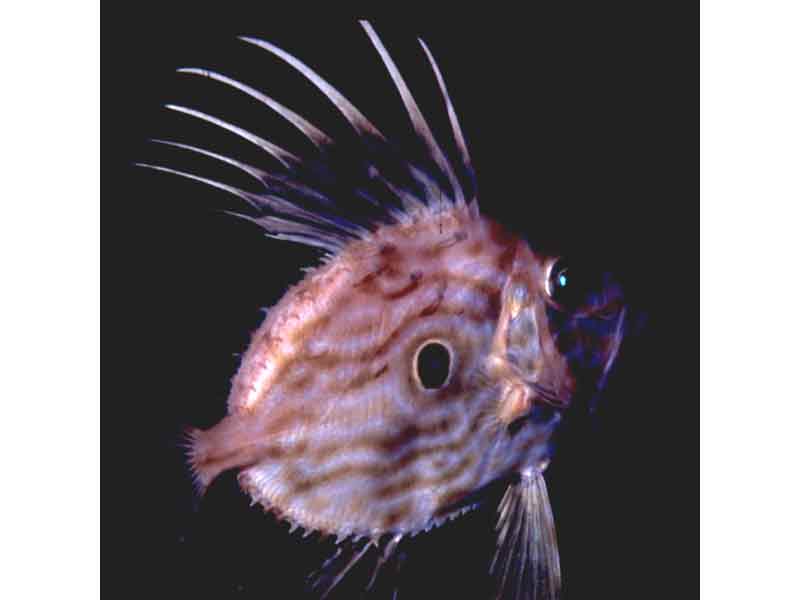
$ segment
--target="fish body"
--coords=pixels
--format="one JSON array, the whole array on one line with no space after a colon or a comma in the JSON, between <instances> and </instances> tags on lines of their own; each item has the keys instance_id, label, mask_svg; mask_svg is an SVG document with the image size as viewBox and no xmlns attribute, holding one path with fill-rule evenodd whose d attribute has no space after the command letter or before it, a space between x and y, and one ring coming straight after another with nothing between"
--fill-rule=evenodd
<instances>
[{"instance_id":1,"label":"fish body","mask_svg":"<svg viewBox=\"0 0 800 600\"><path fill-rule=\"evenodd\" d=\"M192 463L201 485L206 485L221 471L238 466L241 485L257 501L305 527L336 535L377 536L392 532L415 533L429 526L465 497L503 475L546 462L557 413L543 423L531 421L509 436L506 426L529 412L538 399L525 382L529 378L555 377L568 395L571 383L565 364L546 329L539 331L545 307L540 292L547 267L520 241L465 206L438 215L419 213L417 222L382 228L373 235L347 246L334 260L311 273L284 296L255 334L232 385L228 417L208 432L194 432ZM414 373L415 355L431 340L442 342L450 352L451 368L446 384L434 389L423 388ZM511 352L528 350L528 364L514 364ZM530 329L523 334L508 332L523 320Z\"/></svg>"},{"instance_id":2,"label":"fish body","mask_svg":"<svg viewBox=\"0 0 800 600\"><path fill-rule=\"evenodd\" d=\"M321 265L314 268L273 307L253 336L230 389L227 416L209 430L188 430L188 456L198 490L204 491L221 472L237 468L239 483L252 500L297 527L345 540L364 539L364 545L335 570L323 591L330 591L370 546L382 546L385 560L406 536L415 535L463 512L480 500L480 490L503 479L510 485L500 508L498 553L492 566L501 596L553 598L559 593L560 573L554 526L543 475L551 459L553 434L581 384L600 388L620 347L625 314L620 288L606 278L577 284L562 258L539 251L480 212L470 156L444 80L428 48L422 43L445 102L460 162L454 167L439 146L393 61L369 22L361 23L386 66L426 152L423 160L398 160L383 134L333 86L295 57L263 40L242 38L276 56L300 72L333 102L364 142L363 181L351 191L381 213L379 218L339 212L313 167L325 163L334 142L321 129L262 92L220 74L200 69L181 69L186 73L205 76L249 95L287 119L313 143L321 155L309 161L218 118L184 107L171 108L221 127L264 149L282 166L270 172L203 149L176 142L165 143L229 163L260 181L266 192L254 193L166 167L144 165L207 183L244 199L258 214L247 217L273 237L315 246L326 252ZM381 203L373 194L376 185L394 196L394 203Z\"/></svg>"}]
</instances>

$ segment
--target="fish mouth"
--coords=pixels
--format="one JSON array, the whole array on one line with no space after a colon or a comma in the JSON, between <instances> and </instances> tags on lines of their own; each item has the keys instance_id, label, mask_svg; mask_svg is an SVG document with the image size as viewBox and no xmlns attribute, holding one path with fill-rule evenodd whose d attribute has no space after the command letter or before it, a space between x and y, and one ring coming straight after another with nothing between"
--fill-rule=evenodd
<instances>
[{"instance_id":1,"label":"fish mouth","mask_svg":"<svg viewBox=\"0 0 800 600\"><path fill-rule=\"evenodd\" d=\"M536 426L542 426L552 422L566 405L566 402L557 399L549 400L537 396L531 404L530 409L513 420L507 426L507 431L510 436L514 436L527 425Z\"/></svg>"},{"instance_id":2,"label":"fish mouth","mask_svg":"<svg viewBox=\"0 0 800 600\"><path fill-rule=\"evenodd\" d=\"M563 411L570 405L572 397L571 391L568 386L559 385L557 379L552 386L542 382L542 378L535 375L524 377L518 374L507 377L498 390L498 407L497 417L499 422L512 429L519 429L521 424L528 422L542 423L549 419L538 418L541 413L545 412L552 416L553 413ZM552 378L545 377L549 384Z\"/></svg>"}]
</instances>

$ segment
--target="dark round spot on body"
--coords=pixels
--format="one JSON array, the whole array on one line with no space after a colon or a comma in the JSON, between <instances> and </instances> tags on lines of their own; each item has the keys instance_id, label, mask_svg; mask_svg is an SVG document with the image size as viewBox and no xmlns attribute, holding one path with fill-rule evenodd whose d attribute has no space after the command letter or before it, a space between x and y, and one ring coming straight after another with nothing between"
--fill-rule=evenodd
<instances>
[{"instance_id":1,"label":"dark round spot on body","mask_svg":"<svg viewBox=\"0 0 800 600\"><path fill-rule=\"evenodd\" d=\"M448 348L439 342L428 342L418 352L415 366L418 378L423 387L427 389L437 389L442 387L447 380L450 372L451 362L450 352Z\"/></svg>"}]
</instances>

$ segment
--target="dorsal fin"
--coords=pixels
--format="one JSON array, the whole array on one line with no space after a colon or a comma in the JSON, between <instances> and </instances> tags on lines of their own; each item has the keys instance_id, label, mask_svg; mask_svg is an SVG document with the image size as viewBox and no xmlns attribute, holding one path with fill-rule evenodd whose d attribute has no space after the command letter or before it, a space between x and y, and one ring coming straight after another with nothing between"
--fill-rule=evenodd
<instances>
[{"instance_id":1,"label":"dorsal fin","mask_svg":"<svg viewBox=\"0 0 800 600\"><path fill-rule=\"evenodd\" d=\"M157 143L208 157L244 172L264 186L263 192L253 192L173 168L141 163L145 167L181 176L222 190L241 198L259 214L249 216L229 211L259 225L271 236L307 244L334 252L350 239L363 237L385 222L407 222L429 211L447 210L451 202L463 203L466 198L455 170L443 152L388 52L369 23L362 20L363 26L394 81L416 132L428 150L425 156L401 155L378 128L337 89L302 61L267 41L245 36L239 39L268 51L301 73L329 99L350 124L363 142L361 152L339 152L334 140L317 125L256 88L215 71L198 68L181 68L179 72L208 78L244 93L275 112L304 134L316 149L316 157L305 158L230 122L192 108L169 104L167 108L206 122L228 131L264 150L280 163L280 168L258 167L196 145L164 140L152 140ZM426 45L420 40L435 75L446 106L457 149L466 172L474 179L471 162L462 131L440 72ZM365 199L369 205L353 207L353 199ZM474 180L470 197L477 215Z\"/></svg>"}]
</instances>

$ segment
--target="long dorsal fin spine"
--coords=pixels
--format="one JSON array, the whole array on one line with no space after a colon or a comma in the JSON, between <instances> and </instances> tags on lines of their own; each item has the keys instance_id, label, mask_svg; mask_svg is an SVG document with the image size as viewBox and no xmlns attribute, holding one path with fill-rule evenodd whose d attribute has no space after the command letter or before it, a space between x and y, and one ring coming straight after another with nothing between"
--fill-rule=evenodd
<instances>
[{"instance_id":1,"label":"long dorsal fin spine","mask_svg":"<svg viewBox=\"0 0 800 600\"><path fill-rule=\"evenodd\" d=\"M384 141L386 140L383 134L339 91L306 64L287 52L265 40L241 35L239 39L268 51L276 56L298 71L320 90L328 98L359 133L372 135Z\"/></svg>"},{"instance_id":2,"label":"long dorsal fin spine","mask_svg":"<svg viewBox=\"0 0 800 600\"><path fill-rule=\"evenodd\" d=\"M457 148L461 157L463 165L469 176L472 187L471 202L477 203L477 183L472 164L472 160L468 148L461 126L446 84L436 61L427 45L422 38L417 38L427 57L435 76L445 103L448 116L456 143Z\"/></svg>"},{"instance_id":3,"label":"long dorsal fin spine","mask_svg":"<svg viewBox=\"0 0 800 600\"><path fill-rule=\"evenodd\" d=\"M318 149L333 144L333 139L306 119L262 92L248 85L219 73L205 69L191 68L182 68L177 70L180 73L199 75L219 82L241 91L257 100L277 113L289 122L305 135Z\"/></svg>"},{"instance_id":4,"label":"long dorsal fin spine","mask_svg":"<svg viewBox=\"0 0 800 600\"><path fill-rule=\"evenodd\" d=\"M197 110L177 105L168 104L165 108L191 116L215 125L221 128L231 132L263 149L275 158L287 169L292 168L292 164L300 164L300 159L290 152L242 128Z\"/></svg>"},{"instance_id":5,"label":"long dorsal fin spine","mask_svg":"<svg viewBox=\"0 0 800 600\"><path fill-rule=\"evenodd\" d=\"M394 62L374 29L368 21L362 20L361 24L384 63L401 97L414 129L427 148L433 160L446 175L451 186L456 196L456 202L460 204L464 202L463 190L449 162L436 141L413 96Z\"/></svg>"}]
</instances>

